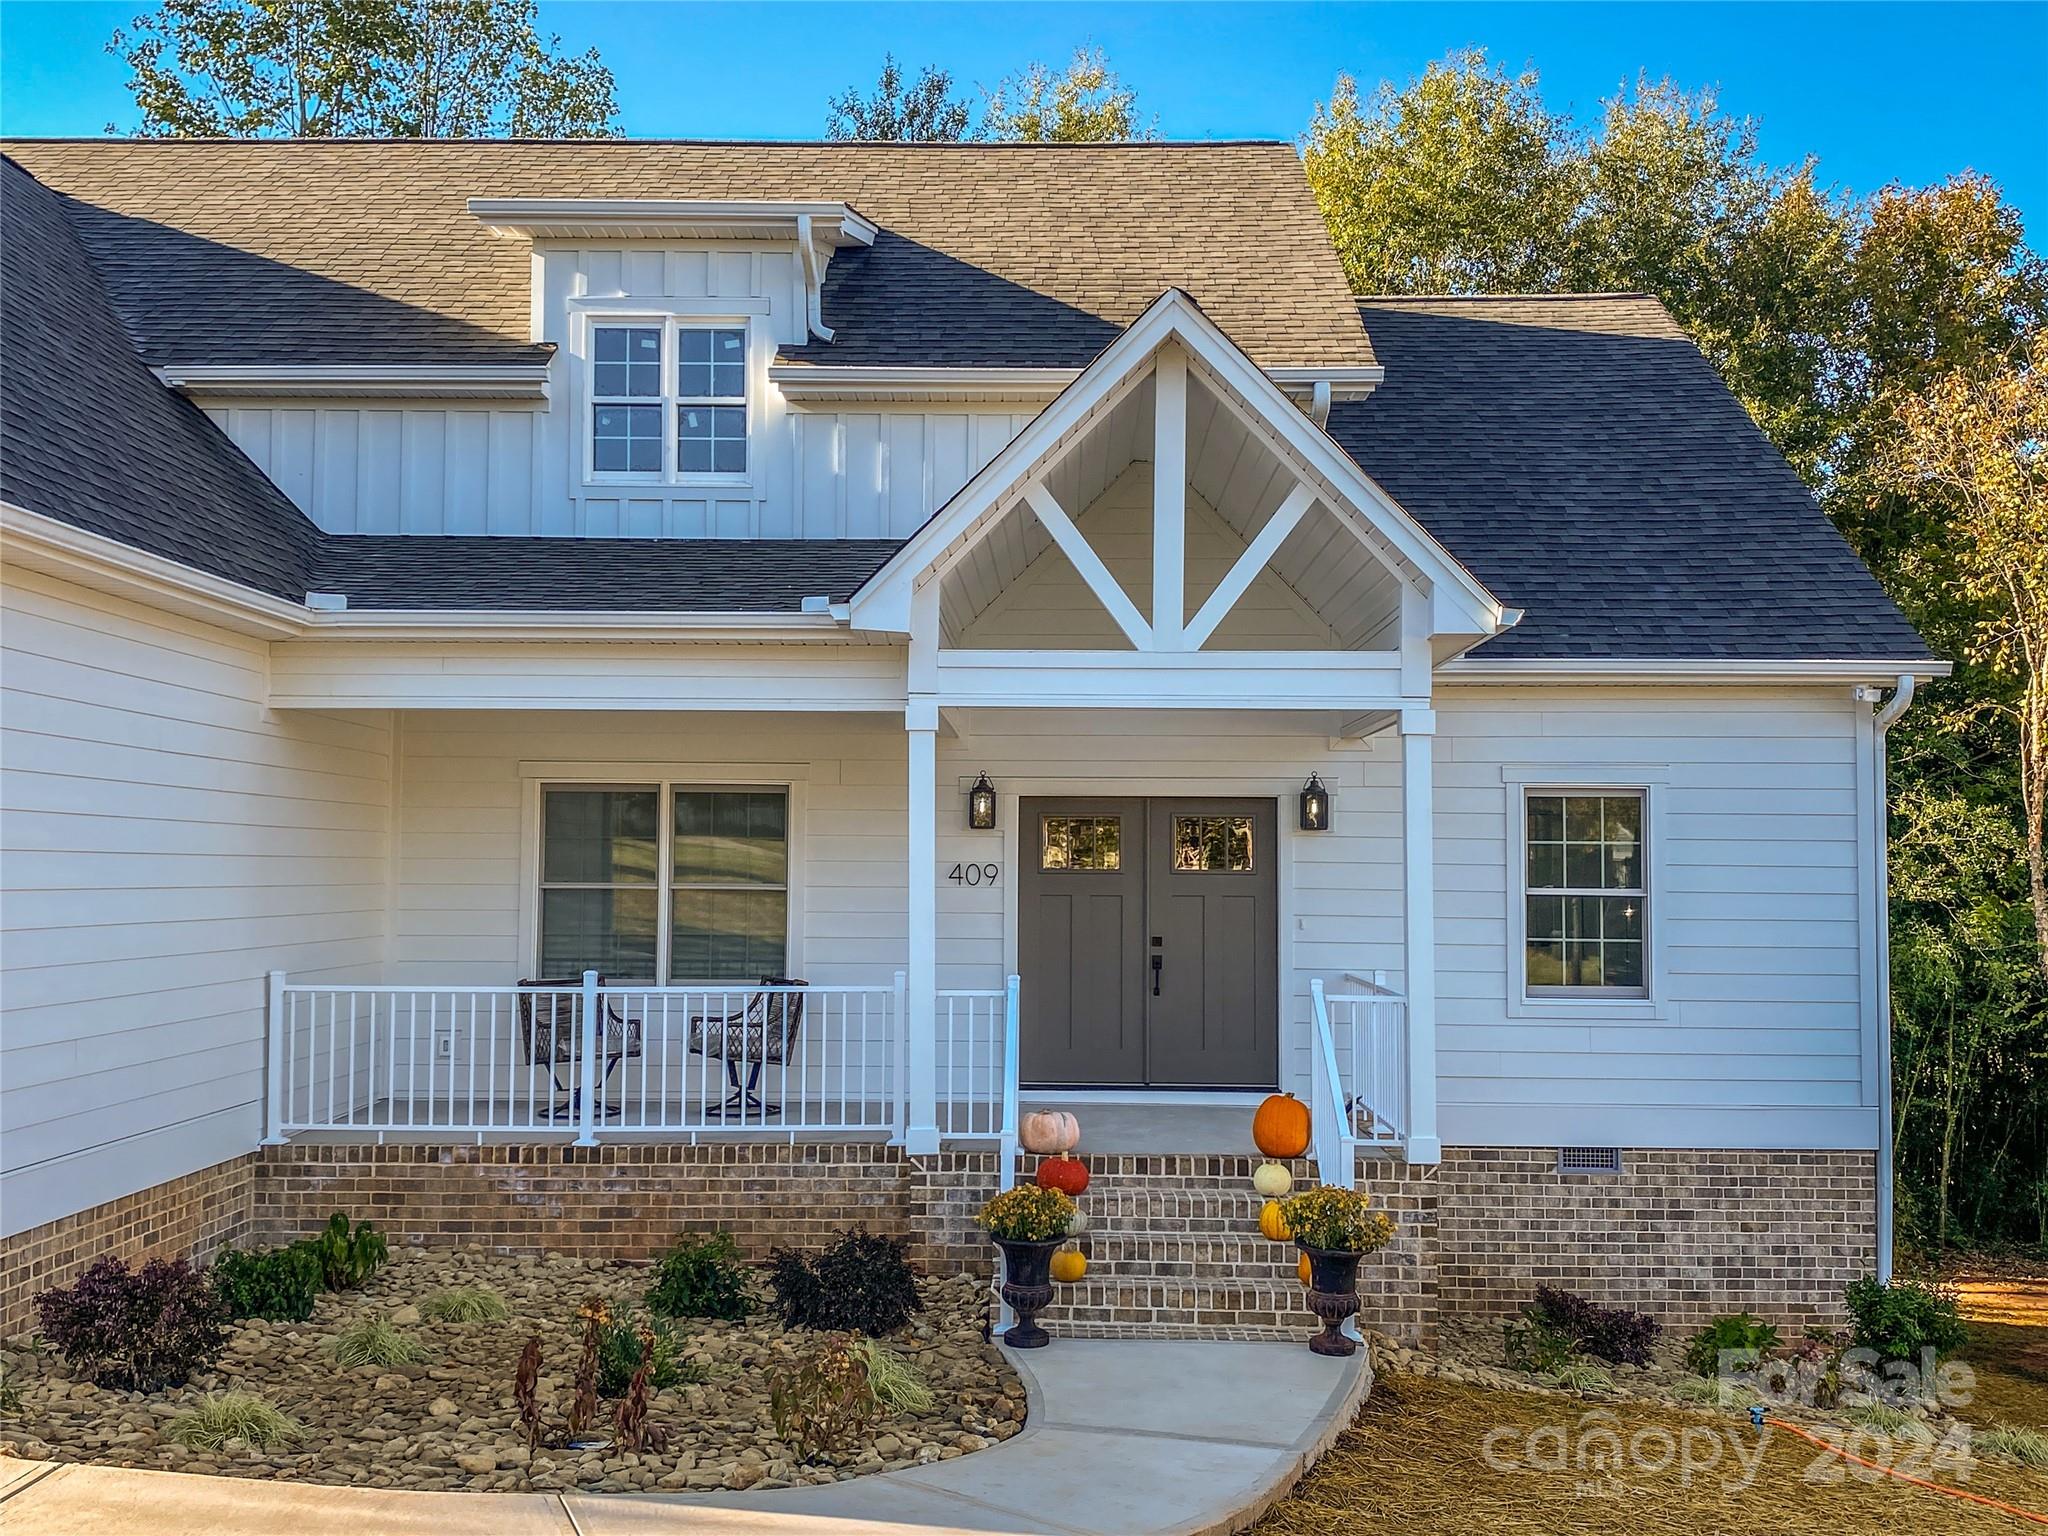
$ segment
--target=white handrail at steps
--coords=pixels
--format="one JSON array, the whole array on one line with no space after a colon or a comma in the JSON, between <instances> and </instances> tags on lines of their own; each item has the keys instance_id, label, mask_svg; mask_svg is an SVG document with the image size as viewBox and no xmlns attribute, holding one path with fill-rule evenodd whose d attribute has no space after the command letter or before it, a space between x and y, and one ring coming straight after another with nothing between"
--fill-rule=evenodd
<instances>
[{"instance_id":1,"label":"white handrail at steps","mask_svg":"<svg viewBox=\"0 0 2048 1536\"><path fill-rule=\"evenodd\" d=\"M1314 1034L1311 1053L1313 1085L1311 1110L1314 1146L1320 1183L1349 1189L1355 1185L1355 1140L1349 1106L1340 1071L1322 978L1313 978L1310 985Z\"/></svg>"}]
</instances>

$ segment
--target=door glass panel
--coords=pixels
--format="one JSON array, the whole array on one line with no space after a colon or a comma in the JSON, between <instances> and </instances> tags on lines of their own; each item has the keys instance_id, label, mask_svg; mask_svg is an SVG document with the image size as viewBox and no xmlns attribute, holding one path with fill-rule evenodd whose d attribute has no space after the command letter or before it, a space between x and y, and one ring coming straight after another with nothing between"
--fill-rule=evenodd
<instances>
[{"instance_id":1,"label":"door glass panel","mask_svg":"<svg viewBox=\"0 0 2048 1536\"><path fill-rule=\"evenodd\" d=\"M1121 819L1116 817L1096 817L1047 816L1041 818L1041 868L1048 871L1119 870L1121 866Z\"/></svg>"},{"instance_id":2,"label":"door glass panel","mask_svg":"<svg viewBox=\"0 0 2048 1536\"><path fill-rule=\"evenodd\" d=\"M1250 872L1254 869L1252 821L1248 816L1177 816L1173 818L1173 866L1177 872Z\"/></svg>"}]
</instances>

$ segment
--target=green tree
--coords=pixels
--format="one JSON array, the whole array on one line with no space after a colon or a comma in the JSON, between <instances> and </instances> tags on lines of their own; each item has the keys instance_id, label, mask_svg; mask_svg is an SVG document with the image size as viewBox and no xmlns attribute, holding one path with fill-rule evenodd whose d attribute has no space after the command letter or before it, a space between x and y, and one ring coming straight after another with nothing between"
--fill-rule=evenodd
<instances>
[{"instance_id":1,"label":"green tree","mask_svg":"<svg viewBox=\"0 0 2048 1536\"><path fill-rule=\"evenodd\" d=\"M986 94L977 138L1007 142L1066 143L1157 138L1156 127L1138 123L1135 90L1124 85L1100 49L1078 48L1064 71L1057 73L1041 62L1033 62Z\"/></svg>"},{"instance_id":2,"label":"green tree","mask_svg":"<svg viewBox=\"0 0 2048 1536\"><path fill-rule=\"evenodd\" d=\"M593 49L577 57L562 54L559 38L536 33L534 0L167 0L112 37L107 47L131 68L130 88L142 115L138 135L171 137L366 136L453 138L485 136L599 137L613 134L614 79Z\"/></svg>"},{"instance_id":3,"label":"green tree","mask_svg":"<svg viewBox=\"0 0 2048 1536\"><path fill-rule=\"evenodd\" d=\"M960 141L967 135L971 120L970 106L951 95L953 83L951 73L926 66L913 84L905 88L902 72L893 54L887 54L873 94L864 98L853 87L828 102L827 138L834 140L938 142Z\"/></svg>"}]
</instances>

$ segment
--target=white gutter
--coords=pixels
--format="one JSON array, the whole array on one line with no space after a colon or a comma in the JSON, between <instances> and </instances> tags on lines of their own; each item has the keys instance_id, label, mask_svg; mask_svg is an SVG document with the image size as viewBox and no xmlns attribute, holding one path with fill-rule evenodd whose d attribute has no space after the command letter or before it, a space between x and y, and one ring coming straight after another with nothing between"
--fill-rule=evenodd
<instances>
[{"instance_id":1,"label":"white gutter","mask_svg":"<svg viewBox=\"0 0 2048 1536\"><path fill-rule=\"evenodd\" d=\"M198 365L164 364L152 370L164 384L193 399L210 400L238 398L547 400L549 395L547 364L455 365Z\"/></svg>"},{"instance_id":2,"label":"white gutter","mask_svg":"<svg viewBox=\"0 0 2048 1536\"><path fill-rule=\"evenodd\" d=\"M905 399L962 397L1051 401L1080 375L1079 368L970 366L867 366L779 362L771 365L768 377L787 398L830 400L877 398ZM1273 382L1314 416L1319 426L1327 424L1329 403L1366 397L1384 374L1380 367L1288 365L1263 370Z\"/></svg>"},{"instance_id":3,"label":"white gutter","mask_svg":"<svg viewBox=\"0 0 2048 1536\"><path fill-rule=\"evenodd\" d=\"M1875 835L1878 903L1876 944L1877 1068L1879 1127L1876 1179L1876 1271L1879 1281L1888 1283L1892 1276L1895 1244L1894 1103L1892 1080L1892 1028L1889 925L1887 732L1913 702L1916 684L1913 672L1899 673L1892 693L1874 714L1874 805L1878 823Z\"/></svg>"},{"instance_id":4,"label":"white gutter","mask_svg":"<svg viewBox=\"0 0 2048 1536\"><path fill-rule=\"evenodd\" d=\"M1947 676L1952 668L1949 662L1929 660L1639 658L1605 659L1464 657L1441 664L1435 671L1442 680L1470 684L1503 685L1528 684L1658 684L1741 685L1839 682L1888 684L1901 674L1927 680Z\"/></svg>"}]
</instances>

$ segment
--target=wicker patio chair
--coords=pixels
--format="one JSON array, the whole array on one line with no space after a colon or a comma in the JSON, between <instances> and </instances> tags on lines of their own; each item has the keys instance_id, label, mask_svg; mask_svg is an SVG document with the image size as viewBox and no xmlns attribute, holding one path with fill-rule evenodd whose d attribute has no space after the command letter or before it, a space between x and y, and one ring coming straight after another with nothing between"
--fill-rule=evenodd
<instances>
[{"instance_id":1,"label":"wicker patio chair","mask_svg":"<svg viewBox=\"0 0 2048 1536\"><path fill-rule=\"evenodd\" d=\"M708 1115L752 1114L763 1117L781 1114L781 1103L763 1103L757 1092L765 1065L783 1066L794 1053L802 1026L805 998L801 991L763 991L755 993L741 1010L720 1015L696 1015L689 1019L687 1046L689 1053L723 1060L730 1093L720 1105L705 1107ZM761 987L802 988L809 984L802 979L773 976L761 978ZM743 1086L738 1075L738 1062L747 1063L747 1077Z\"/></svg>"},{"instance_id":2,"label":"wicker patio chair","mask_svg":"<svg viewBox=\"0 0 2048 1536\"><path fill-rule=\"evenodd\" d=\"M565 1083L562 1074L576 1069L577 1044L580 1034L581 978L519 980L518 1009L522 1053L527 1067L547 1066L557 1095L546 1116L551 1121L578 1120L581 1112L581 1077ZM604 1066L599 1080L597 1115L611 1119L621 1114L622 1105L604 1102L604 1087L623 1060L642 1056L642 1022L627 1019L607 1001L603 1044ZM601 990L607 983L601 975L597 983Z\"/></svg>"}]
</instances>

